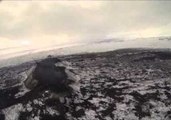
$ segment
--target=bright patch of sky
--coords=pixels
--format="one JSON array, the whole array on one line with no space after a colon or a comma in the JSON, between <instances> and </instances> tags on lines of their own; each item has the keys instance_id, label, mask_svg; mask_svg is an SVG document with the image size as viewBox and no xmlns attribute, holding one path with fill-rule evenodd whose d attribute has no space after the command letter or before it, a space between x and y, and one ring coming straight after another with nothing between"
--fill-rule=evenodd
<instances>
[{"instance_id":1,"label":"bright patch of sky","mask_svg":"<svg viewBox=\"0 0 171 120\"><path fill-rule=\"evenodd\" d=\"M100 40L108 38L125 38L148 37L167 36L171 36L171 2L169 1L103 1L35 1L2 1L0 4L0 49L13 48L17 48L13 52L30 49L40 49L51 47L51 46L66 45L89 43ZM10 49L7 51L1 51L1 54L9 53Z\"/></svg>"}]
</instances>

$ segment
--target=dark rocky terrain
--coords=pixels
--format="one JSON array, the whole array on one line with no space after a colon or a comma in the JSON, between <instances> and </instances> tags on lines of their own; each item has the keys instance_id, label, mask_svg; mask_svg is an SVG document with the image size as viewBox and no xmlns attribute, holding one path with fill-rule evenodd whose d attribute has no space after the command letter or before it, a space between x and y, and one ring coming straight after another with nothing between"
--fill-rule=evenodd
<instances>
[{"instance_id":1,"label":"dark rocky terrain","mask_svg":"<svg viewBox=\"0 0 171 120\"><path fill-rule=\"evenodd\" d=\"M80 78L80 92L74 93L63 98L58 99L54 99L49 96L51 90L38 88L30 91L25 88L23 82L27 77L26 72L36 64L32 62L22 64L17 66L2 68L0 70L0 120L72 120L171 120L171 52L164 50L158 50L128 49L125 49L108 52L66 56L60 57L61 60L68 63L74 70Z\"/></svg>"}]
</instances>

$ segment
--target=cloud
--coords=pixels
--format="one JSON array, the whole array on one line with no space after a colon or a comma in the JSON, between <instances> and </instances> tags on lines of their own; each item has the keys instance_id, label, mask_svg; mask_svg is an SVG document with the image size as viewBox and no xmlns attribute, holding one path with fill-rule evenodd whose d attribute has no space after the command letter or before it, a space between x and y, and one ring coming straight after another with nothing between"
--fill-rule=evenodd
<instances>
[{"instance_id":1,"label":"cloud","mask_svg":"<svg viewBox=\"0 0 171 120\"><path fill-rule=\"evenodd\" d=\"M151 36L166 35L170 35L171 29L170 22L171 16L170 12L171 10L171 6L169 1L140 1L120 1L109 1L105 2L95 1L91 2L83 1L78 2L74 1L68 2L69 1L60 2L62 1L56 2L41 1L33 2L29 1L23 2L8 2L4 1L0 3L0 36L13 40L28 39L34 41L42 41L46 39L50 41L49 39L53 40L59 43L59 41L66 41L70 42L79 41L85 42L86 41L90 41L94 39L102 39L110 35L122 37L122 36L134 33L133 37L141 34L145 37ZM35 42L36 44L39 42Z\"/></svg>"}]
</instances>

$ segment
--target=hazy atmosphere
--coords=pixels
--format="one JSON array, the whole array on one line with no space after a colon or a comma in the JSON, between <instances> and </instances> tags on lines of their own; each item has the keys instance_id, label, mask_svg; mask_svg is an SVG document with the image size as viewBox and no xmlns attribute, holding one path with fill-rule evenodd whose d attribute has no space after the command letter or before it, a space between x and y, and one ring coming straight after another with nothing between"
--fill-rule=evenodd
<instances>
[{"instance_id":1,"label":"hazy atmosphere","mask_svg":"<svg viewBox=\"0 0 171 120\"><path fill-rule=\"evenodd\" d=\"M171 120L171 1L167 0L160 0L133 0L89 1L35 0L12 0L10 1L0 0L0 120Z\"/></svg>"},{"instance_id":2,"label":"hazy atmosphere","mask_svg":"<svg viewBox=\"0 0 171 120\"><path fill-rule=\"evenodd\" d=\"M27 1L23 2L19 1L2 1L0 4L0 52L2 55L27 50L47 49L55 46L59 46L64 47L96 42L105 39L118 38L122 39L154 37L163 36L169 36L171 32L171 13L170 15L171 7L171 2L167 1L106 1L108 2L102 1L69 1L71 2L65 1Z\"/></svg>"}]
</instances>

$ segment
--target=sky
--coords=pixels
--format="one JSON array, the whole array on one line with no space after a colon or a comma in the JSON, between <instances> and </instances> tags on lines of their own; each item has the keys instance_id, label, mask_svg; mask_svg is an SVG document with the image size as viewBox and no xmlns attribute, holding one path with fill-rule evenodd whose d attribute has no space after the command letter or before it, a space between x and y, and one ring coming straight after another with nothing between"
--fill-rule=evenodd
<instances>
[{"instance_id":1,"label":"sky","mask_svg":"<svg viewBox=\"0 0 171 120\"><path fill-rule=\"evenodd\" d=\"M0 4L0 50L9 50L15 48L22 50L22 47L30 49L48 48L49 47L59 45L75 45L83 43L90 43L94 41L111 38L127 38L146 37L169 36L171 35L171 2L167 1L27 1L23 2L19 1L2 1Z\"/></svg>"}]
</instances>

